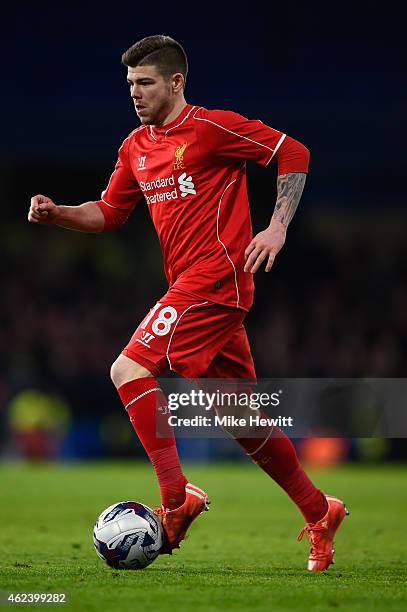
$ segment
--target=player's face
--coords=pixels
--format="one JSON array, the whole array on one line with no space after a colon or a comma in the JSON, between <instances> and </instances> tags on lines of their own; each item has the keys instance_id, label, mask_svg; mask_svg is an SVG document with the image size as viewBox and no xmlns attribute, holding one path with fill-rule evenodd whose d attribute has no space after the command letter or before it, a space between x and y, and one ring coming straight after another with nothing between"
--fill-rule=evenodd
<instances>
[{"instance_id":1,"label":"player's face","mask_svg":"<svg viewBox=\"0 0 407 612\"><path fill-rule=\"evenodd\" d=\"M155 66L139 66L135 68L128 67L127 80L130 87L130 92L139 119L142 124L161 125L165 119L171 112L174 104L174 94L171 79L167 79L158 72Z\"/></svg>"}]
</instances>

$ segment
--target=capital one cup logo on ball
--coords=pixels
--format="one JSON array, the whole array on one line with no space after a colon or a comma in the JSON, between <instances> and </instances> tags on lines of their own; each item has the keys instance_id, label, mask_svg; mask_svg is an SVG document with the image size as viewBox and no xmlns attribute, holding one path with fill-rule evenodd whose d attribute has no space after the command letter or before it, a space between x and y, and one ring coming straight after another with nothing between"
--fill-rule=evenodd
<instances>
[{"instance_id":1,"label":"capital one cup logo on ball","mask_svg":"<svg viewBox=\"0 0 407 612\"><path fill-rule=\"evenodd\" d=\"M163 544L163 529L160 521L149 507L137 502L129 501L123 501L109 507L101 513L96 522L93 534L93 540L98 556L110 566L116 569L143 569L153 562L158 555Z\"/></svg>"}]
</instances>

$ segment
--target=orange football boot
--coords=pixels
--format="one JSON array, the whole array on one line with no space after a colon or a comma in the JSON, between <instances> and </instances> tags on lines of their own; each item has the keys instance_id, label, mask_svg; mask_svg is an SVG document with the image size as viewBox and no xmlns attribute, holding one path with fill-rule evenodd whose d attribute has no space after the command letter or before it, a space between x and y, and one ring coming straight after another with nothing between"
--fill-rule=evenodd
<instances>
[{"instance_id":1,"label":"orange football boot","mask_svg":"<svg viewBox=\"0 0 407 612\"><path fill-rule=\"evenodd\" d=\"M325 495L328 505L327 513L317 522L313 524L309 523L302 529L297 539L300 541L305 533L310 543L310 554L308 560L307 569L310 571L322 571L328 568L330 564L334 564L333 557L334 553L333 544L333 539L336 532L345 517L349 513L344 503L336 497Z\"/></svg>"},{"instance_id":2,"label":"orange football boot","mask_svg":"<svg viewBox=\"0 0 407 612\"><path fill-rule=\"evenodd\" d=\"M209 510L209 501L206 493L191 483L187 483L185 487L186 493L186 498L184 503L179 507L173 510L168 510L162 507L155 510L155 512L161 519L164 532L164 543L159 554L172 554L172 550L176 548L180 548L180 543L184 538L189 527L198 515L205 511Z\"/></svg>"}]
</instances>

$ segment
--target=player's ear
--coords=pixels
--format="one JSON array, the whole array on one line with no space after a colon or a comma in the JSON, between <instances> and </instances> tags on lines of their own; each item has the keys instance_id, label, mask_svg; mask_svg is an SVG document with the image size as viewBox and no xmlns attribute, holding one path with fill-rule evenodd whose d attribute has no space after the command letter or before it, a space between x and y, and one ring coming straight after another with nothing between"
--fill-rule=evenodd
<instances>
[{"instance_id":1,"label":"player's ear","mask_svg":"<svg viewBox=\"0 0 407 612\"><path fill-rule=\"evenodd\" d=\"M185 85L185 81L184 76L180 73L174 73L172 77L171 83L174 94L175 93L182 91Z\"/></svg>"}]
</instances>

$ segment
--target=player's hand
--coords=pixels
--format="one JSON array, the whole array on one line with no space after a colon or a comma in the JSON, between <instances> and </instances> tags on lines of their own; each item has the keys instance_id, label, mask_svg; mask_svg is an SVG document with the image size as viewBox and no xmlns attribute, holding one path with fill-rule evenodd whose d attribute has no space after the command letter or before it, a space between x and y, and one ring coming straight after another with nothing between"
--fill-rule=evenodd
<instances>
[{"instance_id":1,"label":"player's hand","mask_svg":"<svg viewBox=\"0 0 407 612\"><path fill-rule=\"evenodd\" d=\"M49 198L39 194L31 198L31 203L28 215L28 221L32 223L37 223L46 225L55 223L58 213L58 206Z\"/></svg>"},{"instance_id":2,"label":"player's hand","mask_svg":"<svg viewBox=\"0 0 407 612\"><path fill-rule=\"evenodd\" d=\"M265 271L269 272L274 262L276 256L283 246L286 238L286 228L281 222L273 220L267 229L257 234L252 240L245 251L246 264L243 270L255 274L267 257L267 261Z\"/></svg>"}]
</instances>

